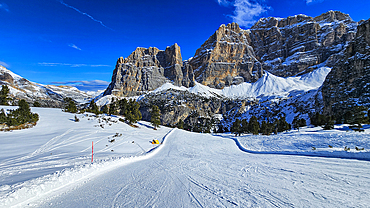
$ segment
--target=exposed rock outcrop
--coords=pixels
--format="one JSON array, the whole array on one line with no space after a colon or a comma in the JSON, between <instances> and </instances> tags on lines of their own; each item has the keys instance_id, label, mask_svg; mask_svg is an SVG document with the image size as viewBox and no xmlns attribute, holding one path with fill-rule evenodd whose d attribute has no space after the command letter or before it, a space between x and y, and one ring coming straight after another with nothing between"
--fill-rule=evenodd
<instances>
[{"instance_id":1,"label":"exposed rock outcrop","mask_svg":"<svg viewBox=\"0 0 370 208\"><path fill-rule=\"evenodd\" d=\"M227 26L221 25L219 29L197 50L194 57L189 62L193 69L196 81L204 85L220 89L226 86L229 86L233 84L239 84L243 82L252 82L258 80L263 75L262 64L256 59L253 48L251 46L250 41L249 32L241 29L237 23L227 24Z\"/></svg>"},{"instance_id":2,"label":"exposed rock outcrop","mask_svg":"<svg viewBox=\"0 0 370 208\"><path fill-rule=\"evenodd\" d=\"M304 15L297 15L286 18L277 18L273 17L265 18L261 18L250 30L250 34L251 42L257 56L263 64L263 69L268 71L278 76L286 77L293 76L302 72L308 72L313 69L309 67L325 62L330 56L343 50L348 42L352 40L356 32L357 22L353 21L348 14L344 14L338 11L330 11L314 18Z\"/></svg>"},{"instance_id":3,"label":"exposed rock outcrop","mask_svg":"<svg viewBox=\"0 0 370 208\"><path fill-rule=\"evenodd\" d=\"M334 65L331 72L328 75L322 87L322 93L325 106L325 113L340 113L355 105L365 105L370 107L370 28L370 19L362 22L357 28L357 32L354 40L349 43L347 48L343 53L339 54L332 61Z\"/></svg>"},{"instance_id":4,"label":"exposed rock outcrop","mask_svg":"<svg viewBox=\"0 0 370 208\"><path fill-rule=\"evenodd\" d=\"M117 61L116 66L113 72L112 81L105 92L104 95L112 94L118 96L125 96L136 95L146 91L153 90L168 82L171 82L176 85L181 86L183 85L183 66L180 48L176 43L170 47L167 47L166 50L160 50L154 47L147 48L138 48L128 57L124 59L121 56ZM187 75L186 83L190 83L193 81ZM190 69L184 69L185 74L189 74Z\"/></svg>"}]
</instances>

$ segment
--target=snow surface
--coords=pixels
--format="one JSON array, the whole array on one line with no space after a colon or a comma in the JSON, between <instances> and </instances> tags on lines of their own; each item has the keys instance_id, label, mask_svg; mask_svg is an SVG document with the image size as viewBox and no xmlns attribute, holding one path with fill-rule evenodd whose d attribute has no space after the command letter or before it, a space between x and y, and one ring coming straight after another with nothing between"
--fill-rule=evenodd
<instances>
[{"instance_id":1,"label":"snow surface","mask_svg":"<svg viewBox=\"0 0 370 208\"><path fill-rule=\"evenodd\" d=\"M370 200L368 189L370 185L370 131L367 125L364 133L351 132L345 124L330 131L323 131L318 128L307 128L271 136L259 136L245 135L237 138L230 134L200 134L162 127L155 132L147 122L140 122L137 129L120 122L115 123L116 117L111 117L108 123L97 117L78 115L80 122L73 122L74 114L66 113L58 109L31 108L40 114L40 121L34 128L10 132L0 132L0 207L236 207L368 207ZM94 141L95 162L91 165L91 141ZM154 146L148 142L153 139L159 139L163 144ZM364 147L363 151L355 151L353 146ZM119 135L113 143L109 142L117 132ZM352 148L349 152L344 151L344 146ZM311 147L317 148L314 152ZM315 151L320 153L315 156Z\"/></svg>"},{"instance_id":2,"label":"snow surface","mask_svg":"<svg viewBox=\"0 0 370 208\"><path fill-rule=\"evenodd\" d=\"M198 83L193 87L188 88L175 86L170 83L165 84L153 91L155 93L156 93L170 89L180 90L202 95L207 97L214 96L215 94L231 98L255 98L265 96L287 96L290 92L295 91L301 91L305 92L311 90L318 89L323 83L327 75L332 69L328 67L321 67L311 72L303 75L302 76L290 77L285 78L276 76L266 71L262 78L253 83L249 83L245 82L241 84L237 85L233 85L225 88L221 90L208 87Z\"/></svg>"}]
</instances>

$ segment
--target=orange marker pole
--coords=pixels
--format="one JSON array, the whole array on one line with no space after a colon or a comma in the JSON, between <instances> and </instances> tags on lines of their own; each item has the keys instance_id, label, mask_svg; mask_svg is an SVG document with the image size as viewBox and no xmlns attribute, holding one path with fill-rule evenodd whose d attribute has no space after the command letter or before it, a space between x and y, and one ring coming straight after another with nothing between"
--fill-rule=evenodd
<instances>
[{"instance_id":1,"label":"orange marker pole","mask_svg":"<svg viewBox=\"0 0 370 208\"><path fill-rule=\"evenodd\" d=\"M93 163L93 140L92 143L92 154L91 163Z\"/></svg>"}]
</instances>

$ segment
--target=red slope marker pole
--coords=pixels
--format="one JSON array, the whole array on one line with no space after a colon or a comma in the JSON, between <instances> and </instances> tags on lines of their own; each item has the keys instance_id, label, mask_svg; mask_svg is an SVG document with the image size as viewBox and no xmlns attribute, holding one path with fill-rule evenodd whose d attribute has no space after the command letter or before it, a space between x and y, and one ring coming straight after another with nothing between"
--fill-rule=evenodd
<instances>
[{"instance_id":1,"label":"red slope marker pole","mask_svg":"<svg viewBox=\"0 0 370 208\"><path fill-rule=\"evenodd\" d=\"M91 163L93 163L93 140L92 143L92 152Z\"/></svg>"}]
</instances>

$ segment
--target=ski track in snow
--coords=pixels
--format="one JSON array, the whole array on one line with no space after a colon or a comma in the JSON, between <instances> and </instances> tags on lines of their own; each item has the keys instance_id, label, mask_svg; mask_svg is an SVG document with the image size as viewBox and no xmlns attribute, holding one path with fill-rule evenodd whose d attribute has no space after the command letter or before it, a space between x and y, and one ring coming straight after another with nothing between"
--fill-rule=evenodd
<instances>
[{"instance_id":1,"label":"ski track in snow","mask_svg":"<svg viewBox=\"0 0 370 208\"><path fill-rule=\"evenodd\" d=\"M324 158L297 156L253 154L241 152L231 139L191 133L176 129L167 139L161 150L154 157L121 166L97 177L90 181L72 190L66 190L58 193L57 197L34 204L41 207L68 207L72 206L85 207L202 207L309 207L367 207L370 201L368 194L368 188L370 184L369 162L365 161L331 158Z\"/></svg>"},{"instance_id":2,"label":"ski track in snow","mask_svg":"<svg viewBox=\"0 0 370 208\"><path fill-rule=\"evenodd\" d=\"M326 132L313 128L302 128L300 132L289 132L268 137L247 135L236 138L229 134L214 135L193 133L175 129L171 130L163 127L154 132L145 122L140 122L140 128L133 128L120 122L104 128L95 127L99 119L79 115L81 122L75 123L69 119L75 115L61 112L57 109L35 109L41 116L38 125L24 131L0 132L3 140L1 157L0 170L0 207L227 207L368 207L370 200L368 193L370 181L369 145L369 128L363 133L344 132L345 127ZM351 152L339 151L339 145L361 145L366 148L364 152ZM90 165L90 141L94 139L95 163ZM21 149L19 153L11 152L13 137L23 142L14 146ZM309 152L310 143L317 145L318 153ZM148 142L157 138L164 144L154 146ZM337 146L334 152L324 148L329 143ZM45 118L46 115L57 117L58 125L52 123L53 119ZM366 160L344 159L343 155L352 155L356 158ZM122 133L122 136L112 137L117 133ZM113 138L117 141L111 143L107 141ZM326 157L311 157L320 154ZM31 141L30 138L40 138Z\"/></svg>"}]
</instances>

